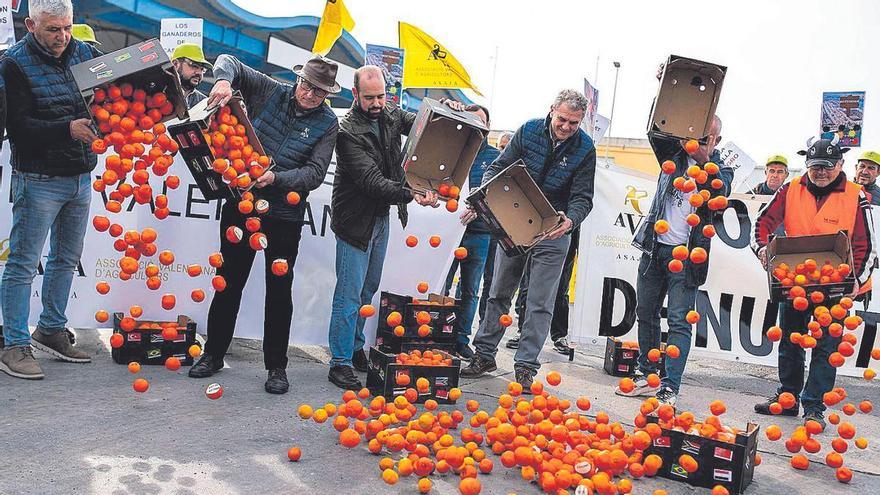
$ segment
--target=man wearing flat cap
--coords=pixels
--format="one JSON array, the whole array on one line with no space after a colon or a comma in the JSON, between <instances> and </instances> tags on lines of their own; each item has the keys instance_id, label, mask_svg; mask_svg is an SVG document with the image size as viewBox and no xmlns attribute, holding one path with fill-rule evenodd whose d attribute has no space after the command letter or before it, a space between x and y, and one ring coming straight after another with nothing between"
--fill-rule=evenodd
<instances>
[{"instance_id":1,"label":"man wearing flat cap","mask_svg":"<svg viewBox=\"0 0 880 495\"><path fill-rule=\"evenodd\" d=\"M798 153L806 158L807 172L779 188L769 203L761 209L753 232L752 247L762 264L767 267L767 245L771 236L782 224L789 237L828 234L845 231L850 240L853 264L852 269L856 282L850 297L863 298L870 294L871 283L870 278L876 259L870 203L862 187L848 180L842 171L843 155L849 149L840 147L836 136L832 139L809 139L806 149ZM780 323L783 333L779 343L778 360L779 388L767 401L754 405L755 411L760 414L772 414L771 405L778 402L780 393L794 394L797 403L780 413L784 416L798 416L802 404L805 421L815 421L825 427L823 395L834 388L837 370L829 361L829 356L836 351L841 341L841 334L828 327L816 338L817 344L812 348L808 376L804 381L805 349L790 339L791 333L804 333L813 314L812 307L803 312L795 309L791 300L781 304ZM826 299L822 304L829 308L841 301L839 297Z\"/></svg>"},{"instance_id":2,"label":"man wearing flat cap","mask_svg":"<svg viewBox=\"0 0 880 495\"><path fill-rule=\"evenodd\" d=\"M172 63L178 75L186 97L187 107L191 108L208 96L198 90L197 86L201 83L205 73L213 68L212 64L208 62L201 47L195 44L183 44L174 49L171 59Z\"/></svg>"},{"instance_id":3,"label":"man wearing flat cap","mask_svg":"<svg viewBox=\"0 0 880 495\"><path fill-rule=\"evenodd\" d=\"M860 156L856 166L856 171L855 182L861 185L868 194L872 205L880 205L880 186L877 185L877 179L880 174L880 152L872 151L866 151Z\"/></svg>"},{"instance_id":4,"label":"man wearing flat cap","mask_svg":"<svg viewBox=\"0 0 880 495\"><path fill-rule=\"evenodd\" d=\"M213 70L216 81L208 98L208 106L225 105L231 98L234 90L240 91L255 133L276 165L255 180L255 197L269 201L269 211L261 216L261 231L268 237L268 246L264 249L266 281L266 291L263 349L265 366L269 373L264 390L274 394L287 393L289 386L286 374L288 342L292 316L292 290L293 268L298 252L307 194L321 185L327 172L335 144L338 128L337 118L325 101L327 95L341 90L335 79L338 68L336 64L318 56L292 69L298 77L294 85L284 84L242 63L234 57L226 54L217 57ZM217 271L227 282L226 290L215 293L208 315L207 340L203 357L190 369L189 376L198 378L211 376L223 368L223 359L233 335L243 289L257 253L246 242L232 243L223 235L230 226L243 226L246 220L234 200L226 202L222 209L220 228L221 252L225 261ZM272 263L280 259L286 260L289 268L284 275L273 275ZM290 205L285 198L291 192L297 192L302 200Z\"/></svg>"}]
</instances>

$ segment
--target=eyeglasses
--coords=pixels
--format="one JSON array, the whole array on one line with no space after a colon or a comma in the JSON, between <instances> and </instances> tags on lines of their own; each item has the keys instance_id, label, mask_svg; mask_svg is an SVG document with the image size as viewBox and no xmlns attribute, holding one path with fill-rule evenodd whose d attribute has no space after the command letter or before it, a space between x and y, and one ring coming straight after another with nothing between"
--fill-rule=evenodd
<instances>
[{"instance_id":1,"label":"eyeglasses","mask_svg":"<svg viewBox=\"0 0 880 495\"><path fill-rule=\"evenodd\" d=\"M816 161L807 164L807 168L814 171L819 170L823 170L827 171L831 170L835 168L837 164L833 162L823 160L821 161Z\"/></svg>"},{"instance_id":2,"label":"eyeglasses","mask_svg":"<svg viewBox=\"0 0 880 495\"><path fill-rule=\"evenodd\" d=\"M301 77L299 79L299 83L305 92L311 92L315 97L323 98L327 96L329 92L314 85L305 79Z\"/></svg>"},{"instance_id":3,"label":"eyeglasses","mask_svg":"<svg viewBox=\"0 0 880 495\"><path fill-rule=\"evenodd\" d=\"M197 71L201 71L203 73L207 72L207 67L206 67L191 60L187 58L183 58L184 62L192 69Z\"/></svg>"}]
</instances>

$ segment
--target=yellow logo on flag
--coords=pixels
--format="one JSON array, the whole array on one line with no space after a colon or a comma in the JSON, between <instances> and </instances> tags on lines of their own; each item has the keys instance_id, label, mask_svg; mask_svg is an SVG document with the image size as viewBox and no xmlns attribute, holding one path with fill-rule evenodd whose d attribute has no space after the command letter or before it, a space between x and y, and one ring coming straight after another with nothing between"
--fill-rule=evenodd
<instances>
[{"instance_id":1,"label":"yellow logo on flag","mask_svg":"<svg viewBox=\"0 0 880 495\"><path fill-rule=\"evenodd\" d=\"M461 63L444 47L436 40L415 26L399 21L399 46L404 49L403 80L403 87L424 88L469 88L481 95L470 79L469 75Z\"/></svg>"},{"instance_id":2,"label":"yellow logo on flag","mask_svg":"<svg viewBox=\"0 0 880 495\"><path fill-rule=\"evenodd\" d=\"M352 31L355 25L354 21L349 13L342 0L327 0L325 7L318 29L312 51L317 54L324 56L328 54L336 41L341 35L343 29L350 32Z\"/></svg>"}]
</instances>

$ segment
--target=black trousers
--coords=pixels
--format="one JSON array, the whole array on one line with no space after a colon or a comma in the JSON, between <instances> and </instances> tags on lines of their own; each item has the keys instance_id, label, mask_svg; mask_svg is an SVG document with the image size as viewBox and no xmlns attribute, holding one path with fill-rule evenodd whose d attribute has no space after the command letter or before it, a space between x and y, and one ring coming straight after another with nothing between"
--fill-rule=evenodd
<instances>
[{"instance_id":1,"label":"black trousers","mask_svg":"<svg viewBox=\"0 0 880 495\"><path fill-rule=\"evenodd\" d=\"M302 223L285 221L263 216L260 231L267 235L268 247L264 250L266 287L264 310L264 334L263 343L265 369L286 368L288 343L293 310L292 297L293 270L301 238ZM222 210L220 225L221 251L225 262L216 272L226 279L227 286L224 291L215 293L209 309L206 347L205 352L213 357L222 358L227 351L233 336L243 291L256 255L248 242L249 233L244 227L246 217L239 212L235 202L227 201ZM233 224L243 229L246 237L236 244L230 243L225 236L226 229ZM273 275L271 268L272 262L278 258L286 259L289 267L288 273L283 276Z\"/></svg>"},{"instance_id":2,"label":"black trousers","mask_svg":"<svg viewBox=\"0 0 880 495\"><path fill-rule=\"evenodd\" d=\"M551 321L550 336L552 342L568 336L569 326L569 294L570 282L579 245L579 228L572 231L571 240L564 264L556 295L553 317ZM519 321L523 320L525 313L525 305L528 289L528 280L530 276L530 262L520 282L515 308Z\"/></svg>"}]
</instances>

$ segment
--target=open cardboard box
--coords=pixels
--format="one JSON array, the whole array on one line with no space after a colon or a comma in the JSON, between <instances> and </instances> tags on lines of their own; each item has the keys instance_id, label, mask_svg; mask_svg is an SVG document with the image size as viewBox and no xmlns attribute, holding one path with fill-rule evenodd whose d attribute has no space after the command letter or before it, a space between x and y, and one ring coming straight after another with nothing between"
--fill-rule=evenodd
<instances>
[{"instance_id":1,"label":"open cardboard box","mask_svg":"<svg viewBox=\"0 0 880 495\"><path fill-rule=\"evenodd\" d=\"M846 263L853 267L853 259L851 246L849 238L843 230L835 234L829 234L789 237L777 236L770 240L767 247L768 267L767 271L770 290L771 300L775 302L788 300L790 287L784 286L772 274L774 268L783 262L793 267L809 258L813 259L821 265L828 261L835 266L841 263ZM851 272L842 282L821 284L812 284L803 286L807 293L814 291L819 291L829 298L841 297L852 292L855 284L855 275Z\"/></svg>"},{"instance_id":2,"label":"open cardboard box","mask_svg":"<svg viewBox=\"0 0 880 495\"><path fill-rule=\"evenodd\" d=\"M407 183L412 190L417 192L438 191L441 184L454 185L461 189L468 177L471 166L488 131L479 118L474 113L454 111L444 104L426 97L422 102L418 114L409 134L406 146L403 166Z\"/></svg>"},{"instance_id":3,"label":"open cardboard box","mask_svg":"<svg viewBox=\"0 0 880 495\"><path fill-rule=\"evenodd\" d=\"M241 195L241 189L230 187L211 166L215 158L210 147L204 138L203 133L208 131L211 117L219 110L218 106L208 107L208 99L204 99L189 110L189 115L187 119L171 121L167 125L168 132L179 145L179 152L185 161L205 199L238 199ZM236 92L228 103L232 113L245 128L249 143L260 156L266 154L252 126L240 94ZM267 171L272 169L276 163L270 158L270 164ZM250 190L254 183L244 190Z\"/></svg>"},{"instance_id":4,"label":"open cardboard box","mask_svg":"<svg viewBox=\"0 0 880 495\"><path fill-rule=\"evenodd\" d=\"M674 55L670 55L664 66L664 70L648 126L648 134L680 139L693 139L704 141L709 132L712 120L716 110L727 67Z\"/></svg>"},{"instance_id":5,"label":"open cardboard box","mask_svg":"<svg viewBox=\"0 0 880 495\"><path fill-rule=\"evenodd\" d=\"M170 115L163 117L162 122L176 118L184 120L187 116L187 103L177 73L160 43L158 39L150 39L142 42L78 64L71 67L71 72L85 102L86 107L90 109L93 103L95 89L105 86L111 83L118 84L129 83L136 89L144 89L148 95L160 91L164 92L174 107L174 112ZM99 122L92 116L96 130Z\"/></svg>"},{"instance_id":6,"label":"open cardboard box","mask_svg":"<svg viewBox=\"0 0 880 495\"><path fill-rule=\"evenodd\" d=\"M466 201L488 225L493 236L498 239L499 244L508 256L515 256L525 254L535 245L546 237L548 233L562 222L562 218L549 202L528 172L522 160L517 161L496 175L491 180L472 192Z\"/></svg>"}]
</instances>

